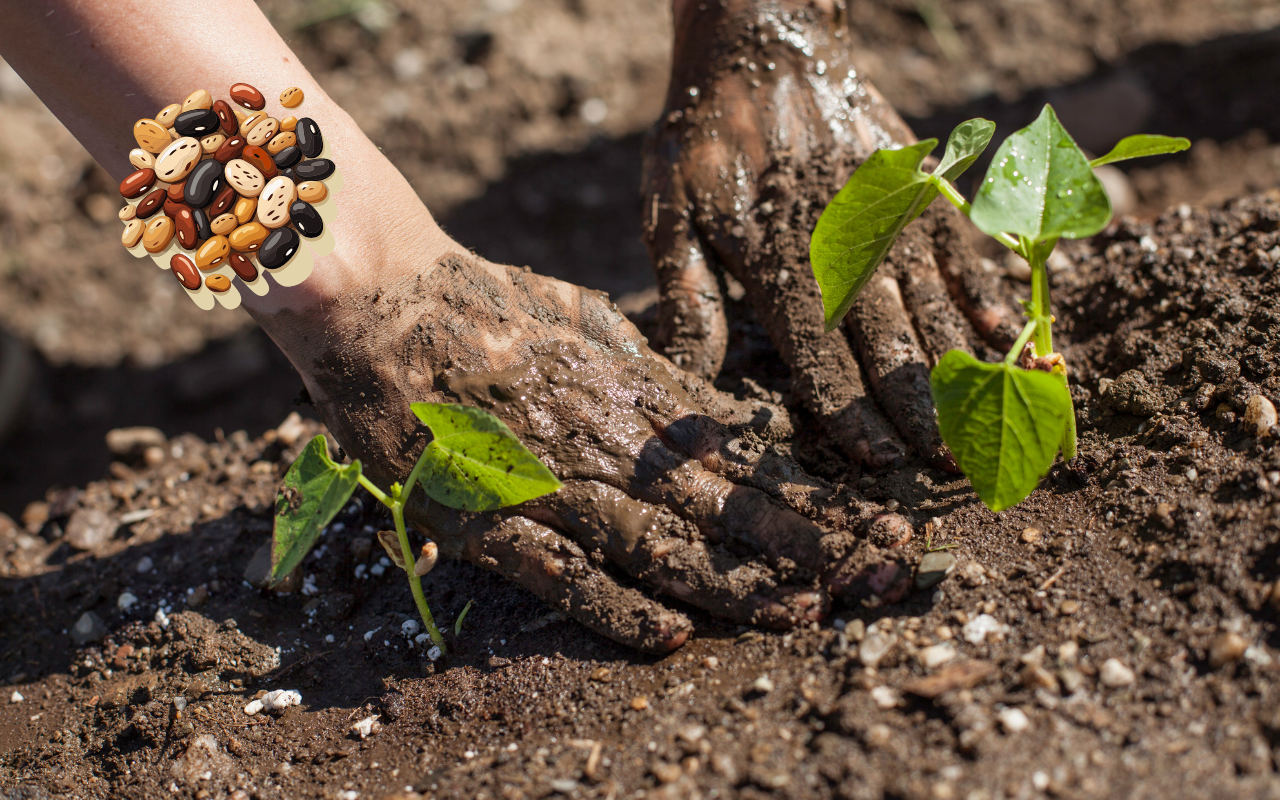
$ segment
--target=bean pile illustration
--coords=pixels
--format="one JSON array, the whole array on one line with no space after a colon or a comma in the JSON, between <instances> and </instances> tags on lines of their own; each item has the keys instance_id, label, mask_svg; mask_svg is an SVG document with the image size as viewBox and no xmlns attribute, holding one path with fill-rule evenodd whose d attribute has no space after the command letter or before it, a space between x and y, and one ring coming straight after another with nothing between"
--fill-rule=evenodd
<instances>
[{"instance_id":1,"label":"bean pile illustration","mask_svg":"<svg viewBox=\"0 0 1280 800\"><path fill-rule=\"evenodd\" d=\"M130 202L120 211L125 226L121 243L132 250L140 244L147 253L157 256L178 243L168 265L179 282L191 292L206 288L219 295L233 288L225 266L247 284L259 279L259 267L274 271L287 265L299 250L302 237L315 240L324 234L324 221L315 207L331 194L325 180L335 174L335 163L321 156L325 139L313 118L288 116L279 120L268 115L264 94L249 84L237 83L228 90L229 101L214 98L207 90L196 90L181 103L168 104L152 118L137 120L132 131L138 146L128 156L135 170L119 184L121 195ZM293 86L281 93L280 104L291 111L302 104L304 91Z\"/></svg>"}]
</instances>

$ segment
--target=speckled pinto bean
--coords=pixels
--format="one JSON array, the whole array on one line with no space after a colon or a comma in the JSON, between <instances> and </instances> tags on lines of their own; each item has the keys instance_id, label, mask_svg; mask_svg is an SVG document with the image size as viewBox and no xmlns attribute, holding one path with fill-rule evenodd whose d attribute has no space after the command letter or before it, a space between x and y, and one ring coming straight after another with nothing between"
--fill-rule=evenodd
<instances>
[{"instance_id":1,"label":"speckled pinto bean","mask_svg":"<svg viewBox=\"0 0 1280 800\"><path fill-rule=\"evenodd\" d=\"M283 107L291 109L298 107L303 102L304 96L303 90L297 87L288 87L280 94L280 103Z\"/></svg>"},{"instance_id":2,"label":"speckled pinto bean","mask_svg":"<svg viewBox=\"0 0 1280 800\"><path fill-rule=\"evenodd\" d=\"M267 144L265 149L273 156L287 148L296 145L297 137L293 132L283 131L276 134Z\"/></svg>"},{"instance_id":3,"label":"speckled pinto bean","mask_svg":"<svg viewBox=\"0 0 1280 800\"><path fill-rule=\"evenodd\" d=\"M126 248L131 248L135 246L142 240L146 223L143 221L135 218L127 221L121 237L122 243Z\"/></svg>"},{"instance_id":4,"label":"speckled pinto bean","mask_svg":"<svg viewBox=\"0 0 1280 800\"><path fill-rule=\"evenodd\" d=\"M226 164L224 173L226 180L241 197L254 198L259 196L267 182L261 171L243 159L233 159Z\"/></svg>"},{"instance_id":5,"label":"speckled pinto bean","mask_svg":"<svg viewBox=\"0 0 1280 800\"><path fill-rule=\"evenodd\" d=\"M259 197L256 218L258 222L268 229L276 229L288 224L290 217L290 207L296 198L296 185L287 178L280 176L269 181Z\"/></svg>"},{"instance_id":6,"label":"speckled pinto bean","mask_svg":"<svg viewBox=\"0 0 1280 800\"><path fill-rule=\"evenodd\" d=\"M175 103L166 106L154 117L155 121L161 126L167 129L173 126L176 119L183 109L180 104Z\"/></svg>"},{"instance_id":7,"label":"speckled pinto bean","mask_svg":"<svg viewBox=\"0 0 1280 800\"><path fill-rule=\"evenodd\" d=\"M211 229L214 235L227 235L234 231L236 227L236 218L230 213L225 213L211 219Z\"/></svg>"},{"instance_id":8,"label":"speckled pinto bean","mask_svg":"<svg viewBox=\"0 0 1280 800\"><path fill-rule=\"evenodd\" d=\"M160 180L170 184L185 180L199 162L202 154L202 149L198 140L190 137L185 137L171 142L161 151L156 162L156 172Z\"/></svg>"},{"instance_id":9,"label":"speckled pinto bean","mask_svg":"<svg viewBox=\"0 0 1280 800\"><path fill-rule=\"evenodd\" d=\"M154 120L148 119L141 119L136 122L133 129L133 134L140 148L152 154L157 154L163 151L172 140L166 127L161 125Z\"/></svg>"},{"instance_id":10,"label":"speckled pinto bean","mask_svg":"<svg viewBox=\"0 0 1280 800\"><path fill-rule=\"evenodd\" d=\"M267 117L250 129L246 136L248 143L260 147L268 143L279 131L279 121L271 117Z\"/></svg>"},{"instance_id":11,"label":"speckled pinto bean","mask_svg":"<svg viewBox=\"0 0 1280 800\"><path fill-rule=\"evenodd\" d=\"M151 153L140 148L132 149L129 155L129 162L137 169L154 169L155 165L155 156Z\"/></svg>"}]
</instances>

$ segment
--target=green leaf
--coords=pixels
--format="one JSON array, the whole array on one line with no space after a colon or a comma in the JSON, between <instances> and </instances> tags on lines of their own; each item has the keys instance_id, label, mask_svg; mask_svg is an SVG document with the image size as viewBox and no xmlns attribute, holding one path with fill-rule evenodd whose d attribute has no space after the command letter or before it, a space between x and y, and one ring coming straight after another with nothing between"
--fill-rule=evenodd
<instances>
[{"instance_id":1,"label":"green leaf","mask_svg":"<svg viewBox=\"0 0 1280 800\"><path fill-rule=\"evenodd\" d=\"M1059 122L1052 108L1046 105L1036 122L1012 135L1001 144L974 200L970 216L975 225L989 235L1004 233L1024 236L1036 242L1058 237L1077 238L1093 235L1105 227L1111 216L1110 201L1102 184L1096 177L1083 153Z\"/></svg>"},{"instance_id":2,"label":"green leaf","mask_svg":"<svg viewBox=\"0 0 1280 800\"><path fill-rule=\"evenodd\" d=\"M1070 396L1060 376L1041 371L1029 371L1003 363L993 364L981 362L964 352L953 350L944 355L932 372L931 380L940 433L981 500L995 513L1021 502L1037 485L1052 464L1063 438L1071 410Z\"/></svg>"},{"instance_id":3,"label":"green leaf","mask_svg":"<svg viewBox=\"0 0 1280 800\"><path fill-rule=\"evenodd\" d=\"M421 455L421 484L429 497L447 506L472 512L489 511L521 503L557 491L563 485L538 458L526 449L510 429L496 417L480 409L454 404L414 403L410 408L431 430L434 438Z\"/></svg>"},{"instance_id":4,"label":"green leaf","mask_svg":"<svg viewBox=\"0 0 1280 800\"><path fill-rule=\"evenodd\" d=\"M323 529L343 507L355 490L362 469L358 460L347 466L338 465L330 458L324 436L318 435L308 443L297 460L288 469L277 497L273 537L271 578L274 583L288 576L306 556Z\"/></svg>"},{"instance_id":5,"label":"green leaf","mask_svg":"<svg viewBox=\"0 0 1280 800\"><path fill-rule=\"evenodd\" d=\"M1145 134L1140 134L1124 138L1107 154L1089 162L1091 168L1120 161L1143 157L1181 152L1190 148L1190 142L1187 138Z\"/></svg>"},{"instance_id":6,"label":"green leaf","mask_svg":"<svg viewBox=\"0 0 1280 800\"><path fill-rule=\"evenodd\" d=\"M953 130L949 138L942 160L933 173L952 182L978 159L989 143L996 128L996 124L990 120L975 118L962 123Z\"/></svg>"},{"instance_id":7,"label":"green leaf","mask_svg":"<svg viewBox=\"0 0 1280 800\"><path fill-rule=\"evenodd\" d=\"M937 145L937 139L929 139L897 150L876 150L854 173L848 182L825 209L816 226L811 240L810 257L814 275L820 287L827 330L833 330L848 311L859 293L888 253L901 231L925 209L938 193L929 176L920 169L922 163Z\"/></svg>"}]
</instances>

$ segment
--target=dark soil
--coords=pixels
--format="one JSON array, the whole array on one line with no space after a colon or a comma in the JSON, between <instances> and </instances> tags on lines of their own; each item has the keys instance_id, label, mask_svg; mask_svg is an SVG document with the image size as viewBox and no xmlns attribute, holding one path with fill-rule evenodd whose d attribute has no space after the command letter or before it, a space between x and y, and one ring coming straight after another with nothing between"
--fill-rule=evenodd
<instances>
[{"instance_id":1,"label":"dark soil","mask_svg":"<svg viewBox=\"0 0 1280 800\"><path fill-rule=\"evenodd\" d=\"M1200 138L1190 156L1129 173L1142 215L1071 249L1052 278L1083 433L1079 463L1058 466L1026 504L993 517L960 480L920 465L877 475L848 468L805 416L791 450L808 468L911 516L917 531L910 554L949 544L958 564L942 583L895 604L838 608L820 629L781 635L724 627L688 608L698 635L667 659L643 659L551 612L528 594L468 565L442 564L425 582L436 615L451 624L469 599L476 602L449 656L433 664L399 632L414 607L395 571L374 575L381 553L367 538L386 525L367 498L346 510L304 569L316 589L273 595L243 583L245 569L269 536L274 489L301 441L274 433L301 385L277 350L237 314L189 310L114 246L114 219L94 210L111 187L35 101L0 74L0 148L40 146L40 159L0 159L10 191L0 201L0 315L43 359L27 413L0 456L0 524L0 797L380 797L409 790L432 797L793 797L797 798L1278 797L1280 629L1280 463L1275 438L1247 430L1242 418L1250 396L1280 397L1280 195L1234 198L1278 183L1275 40L1274 3L1019 3L941 2L974 61L950 67L915 2L854 2L867 71L924 136L979 112L1012 126L1047 97L1148 97L1146 124ZM273 3L268 8L332 95L349 108L400 92L361 118L459 238L487 256L621 293L650 282L638 226L639 132L658 111L666 68L665 3L457 2L403 6L397 27L345 16L304 26L304 3ZM723 387L785 394L789 381L760 327L738 310ZM124 424L156 424L169 434L162 463L110 459L101 436ZM298 689L304 704L277 716L244 714L249 699L272 689ZM110 633L82 647L66 633L90 610ZM60 288L73 279L97 290L97 305L75 306ZM605 123L586 123L581 104L606 99ZM383 729L361 741L350 725L375 714ZM97 531L106 539L85 551L67 542ZM126 590L140 601L126 614L116 604Z\"/></svg>"}]
</instances>

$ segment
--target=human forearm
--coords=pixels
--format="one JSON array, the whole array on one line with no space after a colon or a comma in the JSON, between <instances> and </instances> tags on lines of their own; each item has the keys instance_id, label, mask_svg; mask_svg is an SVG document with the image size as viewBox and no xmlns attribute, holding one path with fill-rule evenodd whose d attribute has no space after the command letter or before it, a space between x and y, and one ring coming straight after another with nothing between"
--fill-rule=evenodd
<instances>
[{"instance_id":1,"label":"human forearm","mask_svg":"<svg viewBox=\"0 0 1280 800\"><path fill-rule=\"evenodd\" d=\"M222 97L233 83L246 82L259 87L268 98L268 112L278 117L287 112L278 107L278 92L288 86L301 87L307 96L303 109L320 123L344 178L344 188L335 200L339 212L330 223L336 242L335 252L323 259L310 279L296 287L276 287L264 297L245 296L245 305L257 318L281 308L302 308L376 282L412 240L418 252L440 253L457 248L439 229L406 181L342 109L335 105L250 0L223 0L212 18L208 3L187 1L126 3L107 0L40 2L2 1L0 7L6 21L0 28L2 55L111 175L119 179L131 170L126 154L136 146L131 134L133 123L203 87Z\"/></svg>"}]
</instances>

